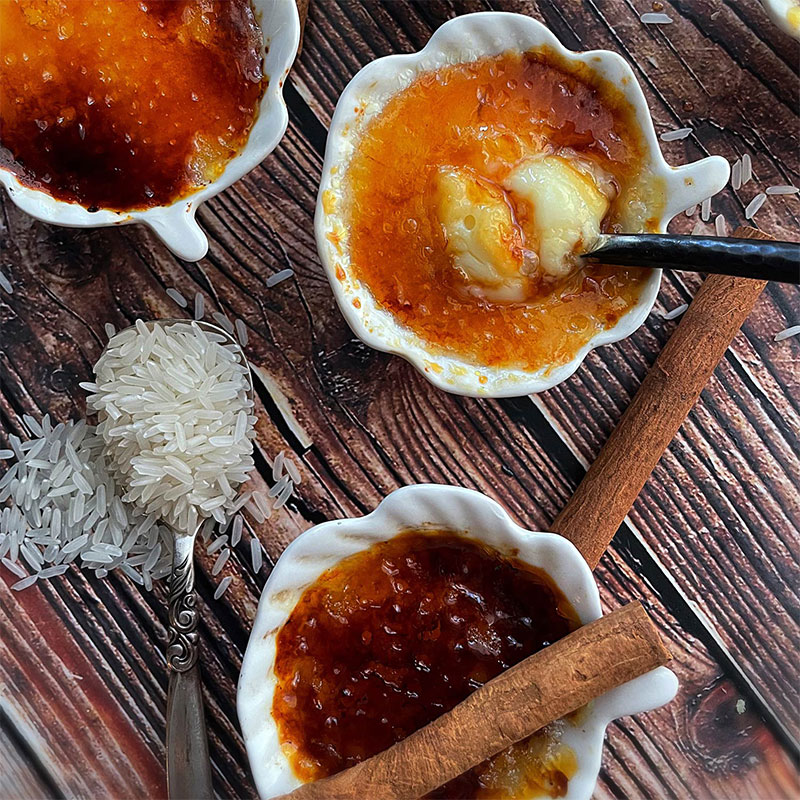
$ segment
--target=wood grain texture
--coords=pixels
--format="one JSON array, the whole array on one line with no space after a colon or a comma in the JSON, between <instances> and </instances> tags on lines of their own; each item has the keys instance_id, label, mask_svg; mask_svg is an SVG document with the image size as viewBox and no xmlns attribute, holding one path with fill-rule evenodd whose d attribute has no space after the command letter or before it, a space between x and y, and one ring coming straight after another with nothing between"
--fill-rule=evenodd
<instances>
[{"instance_id":1,"label":"wood grain texture","mask_svg":"<svg viewBox=\"0 0 800 800\"><path fill-rule=\"evenodd\" d=\"M566 502L676 325L659 315L694 296L700 278L665 276L657 309L642 328L622 343L595 351L572 379L540 397L496 402L455 398L436 391L405 363L370 350L353 338L338 312L316 255L311 224L327 128L338 94L358 68L376 56L420 48L437 26L456 13L494 8L523 11L546 22L568 47L618 49L635 67L660 131L691 124L693 137L663 146L675 164L713 151L731 158L751 152L758 181L713 201L733 225L759 186L799 181L796 105L796 45L772 26L754 1L664 3L675 22L662 30L640 25L640 7L623 0L561 2L428 2L315 0L310 9L302 52L286 90L291 125L280 147L259 168L198 211L211 240L208 257L196 265L178 261L144 228L75 231L34 223L3 197L0 218L0 267L13 280L14 295L0 294L0 445L8 432L22 433L21 413L76 419L85 412L81 389L104 343L103 323L125 326L136 317L174 316L179 310L164 294L165 287L204 294L207 307L247 320L250 357L291 403L291 423L263 387L259 388L258 464L261 484L270 482L267 460L286 447L295 453L304 478L296 499L254 532L273 561L297 534L321 520L370 512L386 493L406 483L428 481L469 486L499 500L524 526L545 530ZM645 489L596 573L606 609L641 598L667 643L683 688L674 704L610 727L598 798L790 798L800 791L796 767L746 691L748 682L796 733L800 670L799 544L800 488L800 341L772 342L775 331L800 321L797 290L772 286L766 290ZM0 765L19 765L0 771L0 795L86 797L163 797L165 587L147 593L117 575L103 582L76 573L17 595L5 570L0 575L0 726ZM235 580L221 601L213 601L212 557L198 555L204 687L216 792L222 797L255 797L235 713L235 683L266 570L252 575L247 534L224 571ZM771 198L755 220L767 233L797 238L798 198ZM289 265L297 277L268 290L265 279ZM696 219L678 217L675 229L690 230Z\"/></svg>"}]
</instances>

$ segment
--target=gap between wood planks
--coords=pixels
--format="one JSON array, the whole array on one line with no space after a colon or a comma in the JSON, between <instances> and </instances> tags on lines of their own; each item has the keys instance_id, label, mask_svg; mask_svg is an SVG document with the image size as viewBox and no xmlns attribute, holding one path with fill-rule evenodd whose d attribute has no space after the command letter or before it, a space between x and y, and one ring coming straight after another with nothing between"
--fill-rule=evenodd
<instances>
[{"instance_id":1,"label":"gap between wood planks","mask_svg":"<svg viewBox=\"0 0 800 800\"><path fill-rule=\"evenodd\" d=\"M652 550L634 524L627 518L614 539L617 550L629 566L642 566L644 577L663 601L665 606L688 631L697 636L718 660L725 673L759 710L764 720L796 762L800 759L800 744L779 713L762 694L756 685L728 648L713 623L686 594ZM533 395L527 399L532 413L540 424L531 425L530 430L552 457L558 466L578 483L587 466L565 434L547 412L546 407ZM289 109L301 126L310 143L323 159L327 135L326 125L303 96L307 91L299 79L300 89L295 85L295 78L292 74L286 84L284 93ZM738 371L743 371L744 367L729 349L726 356Z\"/></svg>"}]
</instances>

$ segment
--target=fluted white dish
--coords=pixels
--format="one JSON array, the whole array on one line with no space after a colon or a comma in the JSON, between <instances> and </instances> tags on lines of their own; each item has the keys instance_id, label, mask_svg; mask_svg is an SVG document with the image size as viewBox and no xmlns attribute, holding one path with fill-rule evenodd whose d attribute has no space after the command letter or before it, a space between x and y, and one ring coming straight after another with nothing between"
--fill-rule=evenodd
<instances>
[{"instance_id":1,"label":"fluted white dish","mask_svg":"<svg viewBox=\"0 0 800 800\"><path fill-rule=\"evenodd\" d=\"M470 536L546 571L571 603L583 624L601 617L600 597L594 578L582 556L568 540L556 534L529 531L517 525L498 503L475 491L450 486L416 485L398 489L382 501L375 511L363 517L322 523L300 535L280 556L263 591L242 665L237 694L237 710L248 755L259 796L264 800L290 791L301 784L280 746L277 726L271 712L276 680L274 669L277 635L306 588L340 560L410 528L442 529ZM679 684L671 670L661 667L599 697L565 726L563 740L575 753L578 769L570 781L566 800L589 800L600 769L603 741L606 727L616 717L651 710L674 698Z\"/></svg>"},{"instance_id":2,"label":"fluted white dish","mask_svg":"<svg viewBox=\"0 0 800 800\"><path fill-rule=\"evenodd\" d=\"M455 18L440 26L421 52L379 58L363 67L345 88L338 102L329 132L315 217L317 247L341 311L355 334L369 346L406 358L430 381L446 391L473 396L518 396L547 390L569 377L593 348L628 337L642 324L652 308L660 286L661 270L652 271L635 306L611 328L598 333L567 363L549 370L545 367L535 372L478 365L453 353L444 354L395 319L393 315L378 304L367 287L353 276L347 249L347 230L341 218L344 195L344 176L365 125L380 112L391 97L411 84L420 73L510 51L523 52L546 45L569 62L584 63L620 89L633 107L646 145L645 166L665 191L657 230L664 232L673 216L724 189L731 171L725 158L714 156L680 167L671 167L662 156L646 100L630 66L620 55L603 49L579 53L567 50L547 27L528 16L501 12L481 12ZM342 242L341 254L333 242Z\"/></svg>"},{"instance_id":3,"label":"fluted white dish","mask_svg":"<svg viewBox=\"0 0 800 800\"><path fill-rule=\"evenodd\" d=\"M0 180L12 201L21 209L36 219L61 226L90 228L137 223L145 224L179 257L193 262L205 256L209 241L194 217L199 205L224 190L259 164L278 145L288 125L288 113L283 97L283 85L297 53L300 33L299 19L295 0L252 0L263 38L264 74L269 77L269 83L261 100L258 115L244 146L226 165L220 176L214 181L168 205L141 210L120 212L103 209L93 212L78 204L58 200L45 192L23 185L11 171L0 168Z\"/></svg>"}]
</instances>

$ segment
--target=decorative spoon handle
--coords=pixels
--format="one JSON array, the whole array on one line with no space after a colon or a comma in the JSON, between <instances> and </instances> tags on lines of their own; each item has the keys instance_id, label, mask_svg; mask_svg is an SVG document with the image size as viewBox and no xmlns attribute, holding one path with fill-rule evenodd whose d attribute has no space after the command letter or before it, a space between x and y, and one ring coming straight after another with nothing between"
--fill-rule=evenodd
<instances>
[{"instance_id":1,"label":"decorative spoon handle","mask_svg":"<svg viewBox=\"0 0 800 800\"><path fill-rule=\"evenodd\" d=\"M602 234L594 244L592 251L583 255L586 260L619 266L650 267L726 275L796 284L800 283L800 244L789 242L717 237L685 236L662 234Z\"/></svg>"},{"instance_id":2,"label":"decorative spoon handle","mask_svg":"<svg viewBox=\"0 0 800 800\"><path fill-rule=\"evenodd\" d=\"M167 650L167 662L169 673L166 730L167 764L167 787L170 800L210 800L213 796L211 773L198 662L198 614L194 589L194 571L193 552L196 533L191 535L175 533L173 564L170 582L169 614L169 640Z\"/></svg>"}]
</instances>

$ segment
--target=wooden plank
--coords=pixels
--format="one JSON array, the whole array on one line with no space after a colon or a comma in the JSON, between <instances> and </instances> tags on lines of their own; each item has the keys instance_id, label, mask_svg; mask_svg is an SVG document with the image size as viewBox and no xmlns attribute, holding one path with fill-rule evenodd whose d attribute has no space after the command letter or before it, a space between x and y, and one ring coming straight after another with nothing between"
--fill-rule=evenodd
<instances>
[{"instance_id":1,"label":"wooden plank","mask_svg":"<svg viewBox=\"0 0 800 800\"><path fill-rule=\"evenodd\" d=\"M36 755L19 736L8 719L0 714L0 776L2 776L2 788L4 797L13 798L17 800L39 800L46 797L54 798L58 796L58 791L47 779L47 775L37 768Z\"/></svg>"}]
</instances>

